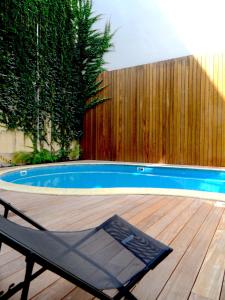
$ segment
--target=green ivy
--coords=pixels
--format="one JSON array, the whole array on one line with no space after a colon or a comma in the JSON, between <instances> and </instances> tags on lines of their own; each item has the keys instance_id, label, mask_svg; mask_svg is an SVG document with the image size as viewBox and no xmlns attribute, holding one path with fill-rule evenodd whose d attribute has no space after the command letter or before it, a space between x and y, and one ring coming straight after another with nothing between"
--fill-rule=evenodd
<instances>
[{"instance_id":1,"label":"green ivy","mask_svg":"<svg viewBox=\"0 0 225 300\"><path fill-rule=\"evenodd\" d=\"M94 28L100 16L94 16L92 12L92 2L88 0L0 0L0 60L1 68L0 77L1 81L0 94L0 123L4 124L8 129L20 129L32 140L34 152L37 152L48 144L52 147L55 143L59 145L61 155L63 160L69 155L72 142L80 139L83 133L83 117L87 110L106 100L99 96L99 92L105 88L98 79L103 69L104 61L103 56L110 49L112 36L109 23L105 25L105 29L102 33ZM51 139L47 138L49 127L51 132Z\"/></svg>"}]
</instances>

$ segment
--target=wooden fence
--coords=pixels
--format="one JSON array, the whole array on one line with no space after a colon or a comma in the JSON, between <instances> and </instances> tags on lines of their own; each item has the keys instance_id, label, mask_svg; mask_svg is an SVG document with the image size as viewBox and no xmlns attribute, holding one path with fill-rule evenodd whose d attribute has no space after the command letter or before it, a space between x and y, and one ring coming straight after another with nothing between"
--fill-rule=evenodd
<instances>
[{"instance_id":1,"label":"wooden fence","mask_svg":"<svg viewBox=\"0 0 225 300\"><path fill-rule=\"evenodd\" d=\"M103 73L104 83L110 85L104 92L105 96L111 97L111 99L87 113L85 120L85 135L82 142L84 152L83 157L87 159L94 159L120 161L131 161L176 164L219 166L225 166L225 54L196 57L192 56L108 72Z\"/></svg>"}]
</instances>

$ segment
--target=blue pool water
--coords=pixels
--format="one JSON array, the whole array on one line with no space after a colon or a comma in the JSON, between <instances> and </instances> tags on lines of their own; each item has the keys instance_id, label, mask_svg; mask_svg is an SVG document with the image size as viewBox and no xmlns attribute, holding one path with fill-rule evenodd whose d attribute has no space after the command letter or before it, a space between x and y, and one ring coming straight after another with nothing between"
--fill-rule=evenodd
<instances>
[{"instance_id":1,"label":"blue pool water","mask_svg":"<svg viewBox=\"0 0 225 300\"><path fill-rule=\"evenodd\" d=\"M182 189L204 191L210 192L225 193L225 171L201 169L166 167L159 167L111 164L83 164L79 165L60 165L56 166L32 168L24 170L9 172L0 176L0 180L17 184L41 187L68 188L102 188L123 187L146 188L163 188Z\"/></svg>"}]
</instances>

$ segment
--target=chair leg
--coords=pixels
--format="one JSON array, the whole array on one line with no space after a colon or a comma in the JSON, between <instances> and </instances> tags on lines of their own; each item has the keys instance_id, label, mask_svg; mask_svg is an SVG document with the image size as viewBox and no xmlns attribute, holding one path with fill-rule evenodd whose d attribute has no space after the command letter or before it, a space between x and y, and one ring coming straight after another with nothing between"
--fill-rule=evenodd
<instances>
[{"instance_id":1,"label":"chair leg","mask_svg":"<svg viewBox=\"0 0 225 300\"><path fill-rule=\"evenodd\" d=\"M6 206L4 209L4 213L3 217L7 219L9 210ZM0 252L1 250L2 243L0 240Z\"/></svg>"},{"instance_id":2,"label":"chair leg","mask_svg":"<svg viewBox=\"0 0 225 300\"><path fill-rule=\"evenodd\" d=\"M30 284L31 280L32 273L34 264L33 260L29 257L27 257L26 260L26 271L24 280L24 284L21 296L21 300L27 300L29 289Z\"/></svg>"},{"instance_id":3,"label":"chair leg","mask_svg":"<svg viewBox=\"0 0 225 300\"><path fill-rule=\"evenodd\" d=\"M118 300L122 298L123 296L125 300L138 300L130 291L124 288L123 288L121 289L120 289L119 293L114 296L113 299L114 300Z\"/></svg>"},{"instance_id":4,"label":"chair leg","mask_svg":"<svg viewBox=\"0 0 225 300\"><path fill-rule=\"evenodd\" d=\"M126 295L125 298L125 299L130 300L139 300L131 293L130 293Z\"/></svg>"}]
</instances>

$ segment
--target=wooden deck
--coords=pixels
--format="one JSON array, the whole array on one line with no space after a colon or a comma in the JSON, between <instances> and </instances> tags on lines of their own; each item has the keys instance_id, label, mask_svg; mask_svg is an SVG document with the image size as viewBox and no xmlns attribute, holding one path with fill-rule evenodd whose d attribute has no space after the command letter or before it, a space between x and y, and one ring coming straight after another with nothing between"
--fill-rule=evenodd
<instances>
[{"instance_id":1,"label":"wooden deck","mask_svg":"<svg viewBox=\"0 0 225 300\"><path fill-rule=\"evenodd\" d=\"M50 229L61 230L76 230L95 226L115 213L120 215L152 236L171 246L175 250L153 271L149 272L133 291L137 298L143 300L164 299L179 300L183 299L200 300L218 299L225 300L225 208L218 203L198 199L181 197L141 195L115 196L76 196L70 197L35 195L0 191L0 197L9 201L34 219ZM37 300L50 299L68 299L87 300L94 298L70 283L47 271L32 282L28 298ZM8 288L9 284L20 281L24 275L24 258L15 251L3 246L0 256L0 291ZM19 300L19 294L11 298ZM18 220L13 214L11 219Z\"/></svg>"}]
</instances>

